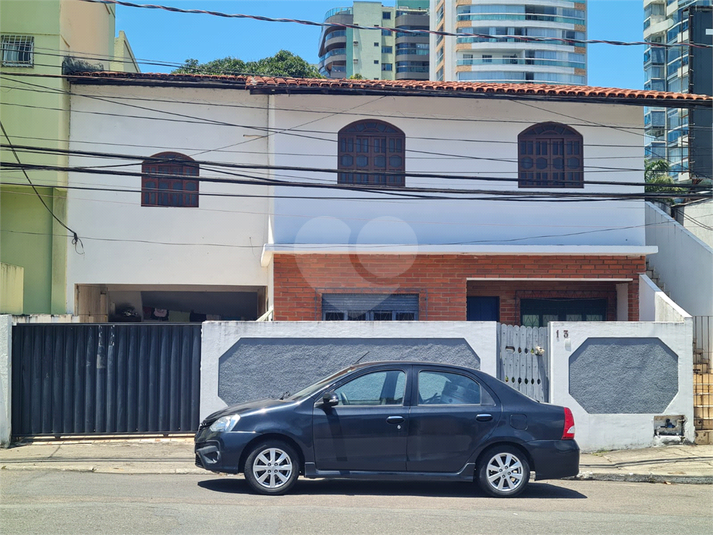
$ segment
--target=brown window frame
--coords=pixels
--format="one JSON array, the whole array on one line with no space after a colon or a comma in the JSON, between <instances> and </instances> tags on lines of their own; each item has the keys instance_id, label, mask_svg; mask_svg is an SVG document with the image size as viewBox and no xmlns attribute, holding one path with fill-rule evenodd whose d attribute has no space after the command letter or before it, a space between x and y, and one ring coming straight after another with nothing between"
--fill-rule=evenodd
<instances>
[{"instance_id":1,"label":"brown window frame","mask_svg":"<svg viewBox=\"0 0 713 535\"><path fill-rule=\"evenodd\" d=\"M199 165L191 158L183 154L172 152L163 152L152 156L142 162L142 178L141 205L149 207L153 206L168 207L199 207L199 180L185 177L198 177L200 170ZM165 176L166 175L176 175L176 178Z\"/></svg>"},{"instance_id":2,"label":"brown window frame","mask_svg":"<svg viewBox=\"0 0 713 535\"><path fill-rule=\"evenodd\" d=\"M338 134L338 184L349 184L405 187L405 133L389 123L377 120L362 120L350 124L341 129ZM380 154L384 155L382 160L377 160Z\"/></svg>"},{"instance_id":3,"label":"brown window frame","mask_svg":"<svg viewBox=\"0 0 713 535\"><path fill-rule=\"evenodd\" d=\"M534 124L520 133L518 137L518 188L584 188L583 160L583 137L579 132L564 124L552 122Z\"/></svg>"}]
</instances>

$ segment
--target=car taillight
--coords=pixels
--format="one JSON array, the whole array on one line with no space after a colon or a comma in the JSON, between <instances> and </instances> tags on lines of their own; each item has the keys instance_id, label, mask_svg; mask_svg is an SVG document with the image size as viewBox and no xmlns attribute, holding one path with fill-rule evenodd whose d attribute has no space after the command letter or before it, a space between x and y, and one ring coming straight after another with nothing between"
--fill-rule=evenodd
<instances>
[{"instance_id":1,"label":"car taillight","mask_svg":"<svg viewBox=\"0 0 713 535\"><path fill-rule=\"evenodd\" d=\"M569 408L565 407L564 410L564 427L562 437L563 440L570 439L574 439L575 435L575 424L573 414Z\"/></svg>"}]
</instances>

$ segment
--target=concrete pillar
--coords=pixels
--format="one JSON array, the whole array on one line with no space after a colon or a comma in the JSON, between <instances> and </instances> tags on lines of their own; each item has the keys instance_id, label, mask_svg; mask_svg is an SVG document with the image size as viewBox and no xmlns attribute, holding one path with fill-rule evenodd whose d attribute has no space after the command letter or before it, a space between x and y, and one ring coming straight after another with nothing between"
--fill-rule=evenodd
<instances>
[{"instance_id":1,"label":"concrete pillar","mask_svg":"<svg viewBox=\"0 0 713 535\"><path fill-rule=\"evenodd\" d=\"M11 390L12 372L12 358L11 354L12 336L12 315L0 315L0 446L5 448L9 447L11 438L11 408L12 394Z\"/></svg>"}]
</instances>

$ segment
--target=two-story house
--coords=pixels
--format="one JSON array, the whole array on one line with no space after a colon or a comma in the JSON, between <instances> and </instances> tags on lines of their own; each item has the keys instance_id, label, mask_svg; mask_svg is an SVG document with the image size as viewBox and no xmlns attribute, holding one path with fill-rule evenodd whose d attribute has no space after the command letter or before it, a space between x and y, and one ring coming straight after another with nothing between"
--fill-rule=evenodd
<instances>
[{"instance_id":1,"label":"two-story house","mask_svg":"<svg viewBox=\"0 0 713 535\"><path fill-rule=\"evenodd\" d=\"M130 313L143 320L156 320L173 309L175 317L253 319L271 310L275 320L419 320L490 320L535 326L558 320L638 320L638 274L645 271L645 257L657 250L645 245L642 106L711 107L712 97L644 91L583 87L416 81L300 80L278 78L97 73L73 76L69 222L86 237L84 254L68 253L68 311L88 316ZM230 307L244 298L246 307Z\"/></svg>"}]
</instances>

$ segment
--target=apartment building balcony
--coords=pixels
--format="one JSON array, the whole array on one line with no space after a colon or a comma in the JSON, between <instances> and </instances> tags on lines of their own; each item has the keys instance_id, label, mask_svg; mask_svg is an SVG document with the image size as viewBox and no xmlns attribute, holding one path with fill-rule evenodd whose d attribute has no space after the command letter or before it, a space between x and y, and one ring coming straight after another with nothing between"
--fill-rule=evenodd
<instances>
[{"instance_id":1,"label":"apartment building balcony","mask_svg":"<svg viewBox=\"0 0 713 535\"><path fill-rule=\"evenodd\" d=\"M335 48L320 56L320 61L318 68L322 75L331 78L343 78L346 74L346 67L347 53L346 48Z\"/></svg>"}]
</instances>

